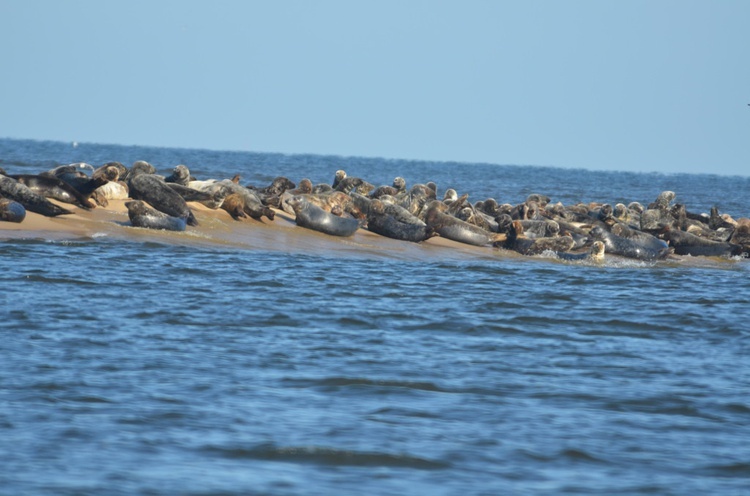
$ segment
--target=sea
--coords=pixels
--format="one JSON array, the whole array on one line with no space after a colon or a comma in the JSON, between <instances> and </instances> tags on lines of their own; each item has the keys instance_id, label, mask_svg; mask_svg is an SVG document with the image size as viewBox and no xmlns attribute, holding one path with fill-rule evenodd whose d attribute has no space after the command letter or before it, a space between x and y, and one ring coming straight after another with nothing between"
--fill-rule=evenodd
<instances>
[{"instance_id":1,"label":"sea","mask_svg":"<svg viewBox=\"0 0 750 496\"><path fill-rule=\"evenodd\" d=\"M5 236L0 234L0 495L555 495L559 494L750 495L750 261L736 259L640 261L622 259L599 264L565 262L545 257L506 256L488 246L486 257L452 257L450 248L407 259L380 253L353 253L198 245L96 236L67 239ZM672 190L690 212L707 212L714 206L736 218L750 216L750 176L610 172L543 166L461 163L315 155L299 155L0 139L0 166L10 173L37 173L62 164L148 161L166 176L176 164L186 164L196 178L228 178L241 173L243 184L267 185L276 176L330 183L339 168L379 186L401 176L410 184L435 181L441 193L450 187L474 200L492 197L503 203L520 203L531 193L545 193L555 202L651 203L663 190Z\"/></svg>"}]
</instances>

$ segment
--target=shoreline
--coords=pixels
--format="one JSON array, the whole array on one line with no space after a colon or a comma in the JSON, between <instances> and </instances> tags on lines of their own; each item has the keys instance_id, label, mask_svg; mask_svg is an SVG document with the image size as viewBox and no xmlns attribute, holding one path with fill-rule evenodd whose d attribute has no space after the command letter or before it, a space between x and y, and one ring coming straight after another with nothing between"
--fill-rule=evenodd
<instances>
[{"instance_id":1,"label":"shoreline","mask_svg":"<svg viewBox=\"0 0 750 496\"><path fill-rule=\"evenodd\" d=\"M28 211L22 223L0 222L0 239L59 241L69 241L101 238L138 242L149 242L206 248L220 248L254 250L325 256L339 256L410 261L462 261L523 260L549 263L612 267L685 266L715 268L734 268L743 260L712 257L696 257L672 255L664 261L639 261L606 253L604 263L580 262L568 262L549 256L525 256L512 251L485 246L474 246L439 237L434 237L419 243L391 239L360 228L351 237L336 237L297 226L294 217L279 209L274 209L275 221L264 218L260 221L250 218L235 220L223 209L214 210L195 202L188 203L199 222L198 226L188 226L186 231L179 232L133 227L130 223L125 202L131 200L110 200L107 207L98 206L88 211L75 205L49 200L70 210L72 214L55 217L47 217Z\"/></svg>"},{"instance_id":2,"label":"shoreline","mask_svg":"<svg viewBox=\"0 0 750 496\"><path fill-rule=\"evenodd\" d=\"M0 222L0 238L5 239L31 239L61 241L100 237L145 242L157 242L177 245L276 251L305 254L365 256L419 261L426 258L431 260L450 259L466 260L508 258L523 258L518 254L490 247L478 247L438 237L431 238L421 243L414 243L388 238L360 228L351 237L336 237L297 226L294 217L279 209L274 209L275 219L271 221L265 218L259 221L250 218L235 220L223 209L214 210L194 202L188 203L199 222L198 226L188 226L187 231L177 232L134 227L130 223L124 200L110 200L107 207L98 206L88 211L75 205L49 200L71 211L73 214L49 217L27 211L26 217L22 223Z\"/></svg>"}]
</instances>

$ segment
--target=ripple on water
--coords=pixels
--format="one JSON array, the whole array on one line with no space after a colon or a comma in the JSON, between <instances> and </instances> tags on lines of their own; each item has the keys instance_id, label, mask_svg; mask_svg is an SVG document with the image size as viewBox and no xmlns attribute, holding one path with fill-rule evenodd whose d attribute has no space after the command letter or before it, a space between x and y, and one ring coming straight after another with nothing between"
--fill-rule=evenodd
<instances>
[{"instance_id":1,"label":"ripple on water","mask_svg":"<svg viewBox=\"0 0 750 496\"><path fill-rule=\"evenodd\" d=\"M382 452L372 452L348 450L318 446L278 446L270 443L247 447L233 447L208 445L202 448L203 451L232 459L251 459L277 461L293 463L307 463L319 465L336 466L389 467L428 470L444 469L450 467L450 463L406 454L394 454Z\"/></svg>"}]
</instances>

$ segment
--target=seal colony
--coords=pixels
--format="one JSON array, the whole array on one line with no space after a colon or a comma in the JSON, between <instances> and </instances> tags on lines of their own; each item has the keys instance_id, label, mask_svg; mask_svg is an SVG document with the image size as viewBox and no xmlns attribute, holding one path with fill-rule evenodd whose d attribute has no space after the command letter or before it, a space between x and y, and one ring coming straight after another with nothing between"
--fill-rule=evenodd
<instances>
[{"instance_id":1,"label":"seal colony","mask_svg":"<svg viewBox=\"0 0 750 496\"><path fill-rule=\"evenodd\" d=\"M331 183L314 184L308 177L295 182L281 175L268 185L242 185L239 174L231 178L195 178L183 163L162 176L146 161L137 161L129 168L118 162L109 162L97 168L86 164L68 164L35 174L9 174L0 168L0 224L26 222L26 211L74 224L82 217L106 209L110 202L123 202L129 223L114 217L108 221L117 227L169 231L184 235L202 224L200 212L216 211L212 216L242 222L273 223L278 215L301 228L344 240L362 231L412 245L472 246L490 252L512 252L525 256L540 256L575 262L597 263L610 256L650 261L689 255L695 257L750 257L750 218L735 219L713 207L709 213L695 213L675 201L677 194L666 190L645 206L635 201L627 205L596 202L565 205L542 193L532 194L519 204L502 204L492 197L470 202L467 194L448 187L440 197L436 183L408 185L404 177L396 177L391 185L377 185L362 178L348 176L344 170L335 171Z\"/></svg>"}]
</instances>

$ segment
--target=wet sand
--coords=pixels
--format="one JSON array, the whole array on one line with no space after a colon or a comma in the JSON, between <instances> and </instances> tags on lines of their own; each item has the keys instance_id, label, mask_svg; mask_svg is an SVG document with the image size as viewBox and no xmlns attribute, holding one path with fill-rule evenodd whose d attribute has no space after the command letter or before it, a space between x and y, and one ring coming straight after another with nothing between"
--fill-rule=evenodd
<instances>
[{"instance_id":1,"label":"wet sand","mask_svg":"<svg viewBox=\"0 0 750 496\"><path fill-rule=\"evenodd\" d=\"M69 215L47 217L28 211L22 223L0 222L0 239L31 239L56 241L93 239L101 237L139 242L151 242L190 246L275 251L312 255L394 259L417 261L519 259L571 264L543 255L530 257L511 251L490 247L478 247L435 236L421 243L413 243L384 237L361 228L351 237L332 236L297 226L293 216L275 208L275 221L264 218L260 221L249 218L236 221L223 209L213 210L194 202L189 204L199 222L198 227L188 226L185 232L176 232L133 227L130 223L125 205L126 200L110 200L107 207L97 207L89 211L73 205L50 200L74 213ZM741 260L712 257L696 257L671 255L666 261L644 262L606 254L605 266L638 266L658 264L716 268L731 268Z\"/></svg>"},{"instance_id":2,"label":"wet sand","mask_svg":"<svg viewBox=\"0 0 750 496\"><path fill-rule=\"evenodd\" d=\"M188 226L184 233L133 227L130 223L125 205L126 200L110 200L108 207L97 207L88 211L76 206L50 200L75 213L56 217L47 217L27 211L25 220L20 223L0 222L0 239L37 239L58 241L88 239L104 237L142 242L146 241L153 242L210 247L225 247L337 256L338 255L391 258L409 260L436 259L467 259L509 257L521 257L515 253L489 247L476 247L437 237L421 243L412 243L388 238L360 228L353 236L344 238L328 235L297 226L292 216L280 210L275 210L275 219L271 221L265 218L259 221L250 218L235 220L223 209L212 210L200 204L189 203L199 222L198 227Z\"/></svg>"}]
</instances>

